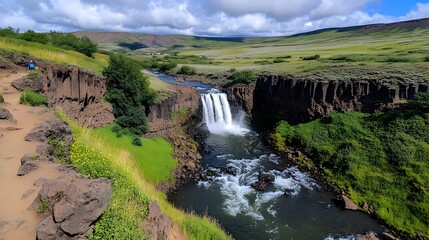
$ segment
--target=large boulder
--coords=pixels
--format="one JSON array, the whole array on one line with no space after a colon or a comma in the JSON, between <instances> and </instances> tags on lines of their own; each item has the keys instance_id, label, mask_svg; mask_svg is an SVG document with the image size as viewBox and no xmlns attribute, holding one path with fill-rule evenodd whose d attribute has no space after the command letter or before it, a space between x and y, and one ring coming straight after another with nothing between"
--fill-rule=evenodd
<instances>
[{"instance_id":1,"label":"large boulder","mask_svg":"<svg viewBox=\"0 0 429 240\"><path fill-rule=\"evenodd\" d=\"M32 142L32 141L45 142L50 138L60 139L66 143L71 144L73 141L73 137L71 129L65 122L57 119L53 120L49 120L36 126L29 134L25 136L25 140Z\"/></svg>"},{"instance_id":2,"label":"large boulder","mask_svg":"<svg viewBox=\"0 0 429 240\"><path fill-rule=\"evenodd\" d=\"M23 91L28 89L37 92L42 92L43 90L44 85L43 80L41 77L31 78L30 78L26 76L23 77L13 81L11 84L11 86L12 86L18 90Z\"/></svg>"},{"instance_id":3,"label":"large boulder","mask_svg":"<svg viewBox=\"0 0 429 240\"><path fill-rule=\"evenodd\" d=\"M358 210L359 208L357 204L356 204L351 200L343 193L340 200L341 200L345 209L350 210Z\"/></svg>"},{"instance_id":4,"label":"large boulder","mask_svg":"<svg viewBox=\"0 0 429 240\"><path fill-rule=\"evenodd\" d=\"M73 239L86 233L91 230L91 224L101 216L111 198L112 187L109 179L90 179L78 174L72 174L65 177L52 180L45 180L39 193L30 208L37 209L42 204L46 204L46 209L50 214L45 220L41 222L37 228L37 239L59 239L66 237L65 239ZM56 234L54 238L50 237L55 233Z\"/></svg>"}]
</instances>

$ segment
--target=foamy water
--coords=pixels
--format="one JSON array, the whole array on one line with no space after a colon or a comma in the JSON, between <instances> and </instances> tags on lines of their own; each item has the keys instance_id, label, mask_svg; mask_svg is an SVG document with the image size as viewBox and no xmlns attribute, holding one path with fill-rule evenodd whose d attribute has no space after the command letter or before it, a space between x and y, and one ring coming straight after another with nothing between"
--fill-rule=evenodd
<instances>
[{"instance_id":1,"label":"foamy water","mask_svg":"<svg viewBox=\"0 0 429 240\"><path fill-rule=\"evenodd\" d=\"M275 176L275 180L272 186L266 192L259 192L249 186L253 183L257 181L259 173L263 171L263 166L260 162L268 160L275 162L278 160L277 155L263 155L255 159L227 159L227 166L235 168L236 176L220 172L221 171L214 169L210 169L217 172L221 175L207 181L201 181L197 184L201 187L208 188L215 186L220 187L220 192L224 198L223 207L228 214L232 216L239 214L247 215L258 221L265 220L261 211L266 211L275 217L276 212L270 204L274 203L277 198L284 196L286 189L293 196L298 194L302 188L313 190L319 187L314 180L305 173L301 172L297 167L289 167L283 171L273 170L267 172ZM218 158L224 158L229 155L222 155ZM264 208L265 204L269 207Z\"/></svg>"}]
</instances>

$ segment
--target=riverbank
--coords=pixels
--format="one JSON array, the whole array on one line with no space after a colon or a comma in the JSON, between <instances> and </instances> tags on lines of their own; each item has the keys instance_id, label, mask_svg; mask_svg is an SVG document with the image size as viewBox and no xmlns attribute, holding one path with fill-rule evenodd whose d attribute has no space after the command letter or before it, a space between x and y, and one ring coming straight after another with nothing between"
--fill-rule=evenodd
<instances>
[{"instance_id":1,"label":"riverbank","mask_svg":"<svg viewBox=\"0 0 429 240\"><path fill-rule=\"evenodd\" d=\"M360 209L368 213L402 233L405 238L426 239L428 235L427 220L427 196L425 187L428 181L425 164L427 164L428 148L426 132L422 132L416 129L426 129L425 123L428 115L411 109L396 109L371 115L359 113L332 113L329 117L303 124L291 126L284 122L280 123L270 137L271 144L278 150L286 153L291 146L297 148L306 155L292 157L297 163L315 169L324 178L338 186L338 190L346 193L358 204ZM406 155L404 149L408 149Z\"/></svg>"}]
</instances>

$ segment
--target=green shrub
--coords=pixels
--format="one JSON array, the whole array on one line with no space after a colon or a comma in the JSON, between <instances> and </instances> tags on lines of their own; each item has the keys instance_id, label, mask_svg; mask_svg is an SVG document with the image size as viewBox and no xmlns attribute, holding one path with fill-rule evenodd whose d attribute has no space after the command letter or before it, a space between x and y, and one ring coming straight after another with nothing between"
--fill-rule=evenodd
<instances>
[{"instance_id":1,"label":"green shrub","mask_svg":"<svg viewBox=\"0 0 429 240\"><path fill-rule=\"evenodd\" d=\"M316 60L320 59L320 55L316 54L318 55L307 56L302 58L302 59L307 61L308 60Z\"/></svg>"},{"instance_id":2,"label":"green shrub","mask_svg":"<svg viewBox=\"0 0 429 240\"><path fill-rule=\"evenodd\" d=\"M171 62L167 63L163 63L159 64L158 69L161 72L167 72L177 67L177 63Z\"/></svg>"},{"instance_id":3,"label":"green shrub","mask_svg":"<svg viewBox=\"0 0 429 240\"><path fill-rule=\"evenodd\" d=\"M47 99L45 95L41 93L34 92L30 90L25 90L21 95L19 101L20 105L21 104L32 106L39 106L46 105L47 103Z\"/></svg>"},{"instance_id":4,"label":"green shrub","mask_svg":"<svg viewBox=\"0 0 429 240\"><path fill-rule=\"evenodd\" d=\"M425 63L426 62L429 62L429 56L428 56L424 58Z\"/></svg>"},{"instance_id":5,"label":"green shrub","mask_svg":"<svg viewBox=\"0 0 429 240\"><path fill-rule=\"evenodd\" d=\"M140 138L141 137L134 137L132 141L132 144L136 146L142 146L142 142Z\"/></svg>"},{"instance_id":6,"label":"green shrub","mask_svg":"<svg viewBox=\"0 0 429 240\"><path fill-rule=\"evenodd\" d=\"M289 58L288 57L290 58L292 56L286 56L284 57L278 57L274 58L273 63L280 63L285 62L285 58Z\"/></svg>"},{"instance_id":7,"label":"green shrub","mask_svg":"<svg viewBox=\"0 0 429 240\"><path fill-rule=\"evenodd\" d=\"M40 203L36 210L37 213L45 213L49 206L49 202L47 201L44 201L40 202Z\"/></svg>"},{"instance_id":8,"label":"green shrub","mask_svg":"<svg viewBox=\"0 0 429 240\"><path fill-rule=\"evenodd\" d=\"M413 108L417 110L425 111L429 111L429 92L425 92L427 93L417 93L414 98L410 101L409 105Z\"/></svg>"},{"instance_id":9,"label":"green shrub","mask_svg":"<svg viewBox=\"0 0 429 240\"><path fill-rule=\"evenodd\" d=\"M180 69L179 69L177 73L180 74L188 75L192 75L196 73L196 69L192 67L185 65L183 67L182 65Z\"/></svg>"},{"instance_id":10,"label":"green shrub","mask_svg":"<svg viewBox=\"0 0 429 240\"><path fill-rule=\"evenodd\" d=\"M4 101L4 99L1 93L0 96L0 103L3 103Z\"/></svg>"},{"instance_id":11,"label":"green shrub","mask_svg":"<svg viewBox=\"0 0 429 240\"><path fill-rule=\"evenodd\" d=\"M242 83L247 84L251 84L255 82L256 80L256 76L254 72L250 70L242 70L244 71L239 71L233 72L232 77L232 84Z\"/></svg>"},{"instance_id":12,"label":"green shrub","mask_svg":"<svg viewBox=\"0 0 429 240\"><path fill-rule=\"evenodd\" d=\"M113 113L116 119L116 123L122 128L127 128L132 133L139 136L143 134L147 131L146 115L143 109L143 107L148 110L155 100L155 93L150 89L147 77L142 74L140 67L135 61L122 55L115 54L110 56L110 65L103 71L103 75L106 77L108 89L106 95L106 100L113 104ZM117 135L120 136L118 128Z\"/></svg>"}]
</instances>

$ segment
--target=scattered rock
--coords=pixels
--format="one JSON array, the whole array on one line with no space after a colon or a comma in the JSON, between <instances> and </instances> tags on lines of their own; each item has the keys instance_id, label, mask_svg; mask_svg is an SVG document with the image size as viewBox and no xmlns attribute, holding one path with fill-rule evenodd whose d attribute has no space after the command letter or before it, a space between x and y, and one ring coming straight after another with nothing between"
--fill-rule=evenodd
<instances>
[{"instance_id":1,"label":"scattered rock","mask_svg":"<svg viewBox=\"0 0 429 240\"><path fill-rule=\"evenodd\" d=\"M13 117L13 116L8 110L4 108L0 108L0 120L8 120L10 122L15 123L16 121Z\"/></svg>"},{"instance_id":2,"label":"scattered rock","mask_svg":"<svg viewBox=\"0 0 429 240\"><path fill-rule=\"evenodd\" d=\"M33 193L36 191L33 189L29 189L22 195L21 199L24 199L28 197Z\"/></svg>"},{"instance_id":3,"label":"scattered rock","mask_svg":"<svg viewBox=\"0 0 429 240\"><path fill-rule=\"evenodd\" d=\"M30 207L30 209L36 209L43 201L48 204L48 211L53 215L49 215L37 228L37 239L75 239L86 233L90 230L90 226L95 220L99 218L110 200L112 188L110 180L106 179L90 179L78 174L74 174L53 180L45 180L39 194ZM55 234L54 238L49 237L53 234ZM37 181L43 181L38 179Z\"/></svg>"},{"instance_id":4,"label":"scattered rock","mask_svg":"<svg viewBox=\"0 0 429 240\"><path fill-rule=\"evenodd\" d=\"M341 196L341 198L344 208L350 210L357 210L360 208L352 201L343 193Z\"/></svg>"},{"instance_id":5,"label":"scattered rock","mask_svg":"<svg viewBox=\"0 0 429 240\"><path fill-rule=\"evenodd\" d=\"M266 190L270 184L272 184L275 180L275 176L271 174L260 172L258 177L258 181L255 182L251 184L251 187L257 190L262 191Z\"/></svg>"},{"instance_id":6,"label":"scattered rock","mask_svg":"<svg viewBox=\"0 0 429 240\"><path fill-rule=\"evenodd\" d=\"M186 168L190 171L195 171L196 169L196 164L192 161L188 161L185 166L186 166Z\"/></svg>"},{"instance_id":7,"label":"scattered rock","mask_svg":"<svg viewBox=\"0 0 429 240\"><path fill-rule=\"evenodd\" d=\"M149 205L149 213L147 219L143 225L144 232L149 235L151 239L157 240L174 239L188 239L188 237L179 232L175 231L175 228L171 220L171 218L162 213L156 201L152 201Z\"/></svg>"},{"instance_id":8,"label":"scattered rock","mask_svg":"<svg viewBox=\"0 0 429 240\"><path fill-rule=\"evenodd\" d=\"M40 124L33 129L29 134L25 136L25 140L31 142L33 141L46 142L48 138L52 137L53 138L60 139L65 142L67 143L71 143L73 142L73 138L71 130L69 126L63 121L56 119L54 120L50 120Z\"/></svg>"},{"instance_id":9,"label":"scattered rock","mask_svg":"<svg viewBox=\"0 0 429 240\"><path fill-rule=\"evenodd\" d=\"M382 239L387 240L400 240L400 238L397 238L393 233L387 232L383 232L382 235Z\"/></svg>"},{"instance_id":10,"label":"scattered rock","mask_svg":"<svg viewBox=\"0 0 429 240\"><path fill-rule=\"evenodd\" d=\"M365 202L362 207L362 209L366 212L371 215L374 214L375 210L374 207Z\"/></svg>"},{"instance_id":11,"label":"scattered rock","mask_svg":"<svg viewBox=\"0 0 429 240\"><path fill-rule=\"evenodd\" d=\"M267 189L268 185L268 183L263 181L257 181L253 183L252 182L251 187L254 188L256 190L263 191Z\"/></svg>"},{"instance_id":12,"label":"scattered rock","mask_svg":"<svg viewBox=\"0 0 429 240\"><path fill-rule=\"evenodd\" d=\"M258 180L261 181L268 183L273 183L275 180L275 176L271 174L261 172L260 174L259 172Z\"/></svg>"},{"instance_id":13,"label":"scattered rock","mask_svg":"<svg viewBox=\"0 0 429 240\"><path fill-rule=\"evenodd\" d=\"M194 128L189 128L187 133L195 139L203 139L207 138L210 134L210 130L208 128L207 124L203 123L201 126Z\"/></svg>"},{"instance_id":14,"label":"scattered rock","mask_svg":"<svg viewBox=\"0 0 429 240\"><path fill-rule=\"evenodd\" d=\"M288 196L291 196L294 192L294 190L292 189L285 189L285 190L284 194Z\"/></svg>"},{"instance_id":15,"label":"scattered rock","mask_svg":"<svg viewBox=\"0 0 429 240\"><path fill-rule=\"evenodd\" d=\"M26 161L23 165L22 164L18 171L17 175L19 176L23 176L31 172L32 171L36 170L38 168L38 164L37 162L33 160L28 160L30 161Z\"/></svg>"},{"instance_id":16,"label":"scattered rock","mask_svg":"<svg viewBox=\"0 0 429 240\"><path fill-rule=\"evenodd\" d=\"M370 231L371 232L368 232L358 237L357 240L379 240L374 232Z\"/></svg>"},{"instance_id":17,"label":"scattered rock","mask_svg":"<svg viewBox=\"0 0 429 240\"><path fill-rule=\"evenodd\" d=\"M29 78L26 76L23 77L13 81L11 84L13 87L20 91L23 91L29 89L36 92L42 92L43 90L43 79L39 77L35 78Z\"/></svg>"},{"instance_id":18,"label":"scattered rock","mask_svg":"<svg viewBox=\"0 0 429 240\"><path fill-rule=\"evenodd\" d=\"M224 167L221 167L220 170L225 173L231 175L236 176L236 169L232 166L228 166Z\"/></svg>"},{"instance_id":19,"label":"scattered rock","mask_svg":"<svg viewBox=\"0 0 429 240\"><path fill-rule=\"evenodd\" d=\"M54 153L54 148L50 145L46 143L42 143L38 145L36 151L38 157L37 157L39 161L49 161L54 162L58 159L57 158Z\"/></svg>"}]
</instances>

